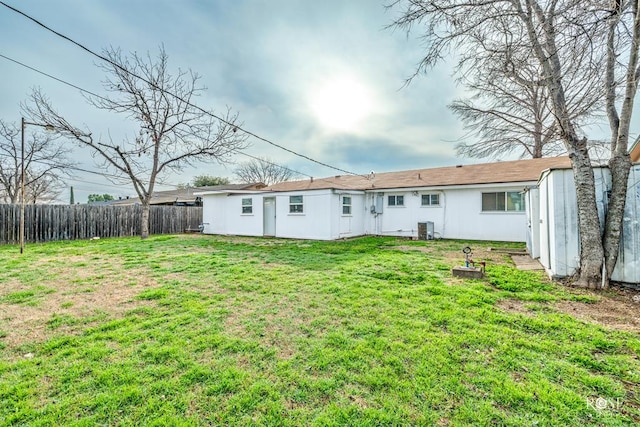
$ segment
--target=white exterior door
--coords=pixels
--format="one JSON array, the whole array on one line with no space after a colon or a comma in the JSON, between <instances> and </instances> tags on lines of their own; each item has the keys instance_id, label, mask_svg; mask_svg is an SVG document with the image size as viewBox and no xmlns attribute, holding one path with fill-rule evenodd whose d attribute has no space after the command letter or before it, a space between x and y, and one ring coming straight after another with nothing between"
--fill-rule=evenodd
<instances>
[{"instance_id":1,"label":"white exterior door","mask_svg":"<svg viewBox=\"0 0 640 427\"><path fill-rule=\"evenodd\" d=\"M275 236L276 230L276 201L275 197L265 197L263 200L263 236Z\"/></svg>"}]
</instances>

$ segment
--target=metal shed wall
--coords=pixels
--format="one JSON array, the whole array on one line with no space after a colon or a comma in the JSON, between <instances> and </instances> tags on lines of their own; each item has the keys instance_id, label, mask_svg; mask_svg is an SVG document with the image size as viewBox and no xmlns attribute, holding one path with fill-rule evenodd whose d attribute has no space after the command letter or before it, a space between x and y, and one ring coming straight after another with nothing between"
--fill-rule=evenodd
<instances>
[{"instance_id":1,"label":"metal shed wall","mask_svg":"<svg viewBox=\"0 0 640 427\"><path fill-rule=\"evenodd\" d=\"M540 252L540 261L552 278L560 278L569 276L575 272L579 265L579 255L580 251L577 204L573 173L569 168L549 171L539 180ZM610 279L616 281L630 283L640 283L640 225L638 219L640 215L640 165L633 165L629 178L629 187L623 225L622 241L618 262ZM597 206L602 227L607 204L607 193L610 188L610 175L607 168L594 168Z\"/></svg>"},{"instance_id":2,"label":"metal shed wall","mask_svg":"<svg viewBox=\"0 0 640 427\"><path fill-rule=\"evenodd\" d=\"M619 257L614 271L612 275L612 280L629 283L640 284L640 173L640 165L634 165L630 172L624 219L623 218L622 241Z\"/></svg>"}]
</instances>

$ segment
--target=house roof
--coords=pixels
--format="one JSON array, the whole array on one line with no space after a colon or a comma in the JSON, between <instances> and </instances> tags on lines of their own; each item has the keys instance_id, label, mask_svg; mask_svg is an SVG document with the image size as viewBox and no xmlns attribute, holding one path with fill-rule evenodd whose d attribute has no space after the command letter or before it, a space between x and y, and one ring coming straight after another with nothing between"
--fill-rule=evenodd
<instances>
[{"instance_id":1,"label":"house roof","mask_svg":"<svg viewBox=\"0 0 640 427\"><path fill-rule=\"evenodd\" d=\"M222 191L245 190L254 190L264 188L264 184L260 183L248 183L243 184L233 184L212 186L194 187L164 191L155 191L151 200L150 204L154 205L180 203L193 203L199 195L195 194L207 191ZM140 204L139 197L131 197L133 198L118 200L113 202L114 205L125 205Z\"/></svg>"},{"instance_id":2,"label":"house roof","mask_svg":"<svg viewBox=\"0 0 640 427\"><path fill-rule=\"evenodd\" d=\"M377 173L369 175L343 175L318 179L282 182L263 189L277 192L326 189L363 190L405 188L432 187L479 184L512 183L536 181L544 170L552 168L565 168L571 166L569 157L558 157L508 161L468 165L421 169L395 172Z\"/></svg>"}]
</instances>

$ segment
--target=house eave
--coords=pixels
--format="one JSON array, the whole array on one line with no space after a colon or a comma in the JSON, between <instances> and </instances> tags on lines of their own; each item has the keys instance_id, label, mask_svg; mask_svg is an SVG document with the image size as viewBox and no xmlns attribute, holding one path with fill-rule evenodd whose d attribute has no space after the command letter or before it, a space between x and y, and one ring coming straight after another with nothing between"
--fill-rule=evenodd
<instances>
[{"instance_id":1,"label":"house eave","mask_svg":"<svg viewBox=\"0 0 640 427\"><path fill-rule=\"evenodd\" d=\"M215 190L213 191L195 192L194 195L199 196L213 195L236 194L255 194L268 193L271 191L259 190Z\"/></svg>"}]
</instances>

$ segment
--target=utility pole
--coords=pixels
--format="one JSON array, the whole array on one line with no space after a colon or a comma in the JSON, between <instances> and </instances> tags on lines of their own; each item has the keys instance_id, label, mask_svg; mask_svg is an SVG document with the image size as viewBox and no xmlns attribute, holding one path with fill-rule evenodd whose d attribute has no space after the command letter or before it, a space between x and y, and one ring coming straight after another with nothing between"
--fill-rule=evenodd
<instances>
[{"instance_id":1,"label":"utility pole","mask_svg":"<svg viewBox=\"0 0 640 427\"><path fill-rule=\"evenodd\" d=\"M25 120L23 116L21 119L21 198L20 221L19 239L20 247L20 253L22 254L24 250L25 228L25 166L24 162L25 146Z\"/></svg>"}]
</instances>

